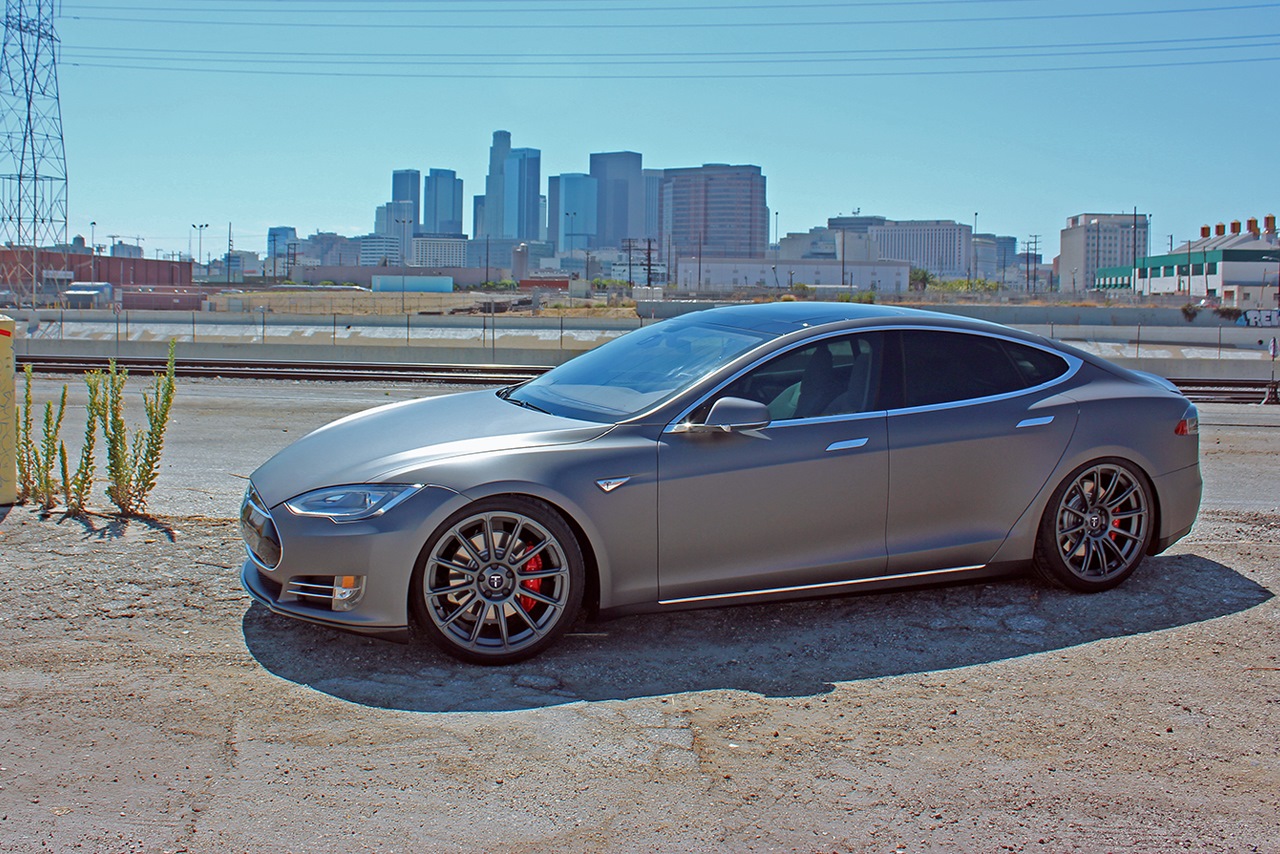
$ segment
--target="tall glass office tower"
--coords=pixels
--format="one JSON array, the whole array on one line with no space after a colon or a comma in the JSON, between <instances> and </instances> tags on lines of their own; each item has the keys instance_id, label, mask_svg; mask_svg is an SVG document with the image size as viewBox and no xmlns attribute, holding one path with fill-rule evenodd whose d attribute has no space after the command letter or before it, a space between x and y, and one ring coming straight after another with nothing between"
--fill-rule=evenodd
<instances>
[{"instance_id":1,"label":"tall glass office tower","mask_svg":"<svg viewBox=\"0 0 1280 854\"><path fill-rule=\"evenodd\" d=\"M423 232L429 234L461 234L463 215L463 181L456 176L456 172L452 170L432 168L424 181L423 204L421 226Z\"/></svg>"},{"instance_id":2,"label":"tall glass office tower","mask_svg":"<svg viewBox=\"0 0 1280 854\"><path fill-rule=\"evenodd\" d=\"M522 240L539 240L541 231L540 150L531 148L520 148L510 150L503 167L502 227L501 236ZM486 199L486 218L489 218L492 199Z\"/></svg>"},{"instance_id":3,"label":"tall glass office tower","mask_svg":"<svg viewBox=\"0 0 1280 854\"><path fill-rule=\"evenodd\" d=\"M393 170L391 202L410 202L414 225L420 221L420 190L421 174L419 170L411 169Z\"/></svg>"}]
</instances>

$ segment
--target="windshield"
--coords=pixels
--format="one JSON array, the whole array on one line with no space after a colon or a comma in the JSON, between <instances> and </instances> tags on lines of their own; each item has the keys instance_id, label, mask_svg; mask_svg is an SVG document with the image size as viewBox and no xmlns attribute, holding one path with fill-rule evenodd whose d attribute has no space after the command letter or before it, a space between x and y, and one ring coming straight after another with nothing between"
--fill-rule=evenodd
<instances>
[{"instance_id":1,"label":"windshield","mask_svg":"<svg viewBox=\"0 0 1280 854\"><path fill-rule=\"evenodd\" d=\"M634 331L581 355L534 380L504 394L505 399L561 416L594 421L615 422L638 414L684 390L714 370L774 336L767 333L724 327L699 320L692 314Z\"/></svg>"}]
</instances>

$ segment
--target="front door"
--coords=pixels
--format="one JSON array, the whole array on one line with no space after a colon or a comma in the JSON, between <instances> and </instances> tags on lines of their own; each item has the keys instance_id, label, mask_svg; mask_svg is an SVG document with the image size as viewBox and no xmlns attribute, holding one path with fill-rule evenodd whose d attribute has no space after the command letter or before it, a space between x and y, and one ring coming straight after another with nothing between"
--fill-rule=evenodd
<instances>
[{"instance_id":1,"label":"front door","mask_svg":"<svg viewBox=\"0 0 1280 854\"><path fill-rule=\"evenodd\" d=\"M775 419L762 430L728 433L665 432L659 445L659 581L661 601L676 602L740 594L838 587L841 582L883 574L885 563L886 492L889 478L886 415L876 407L881 351L879 333L862 333L796 349L768 361L727 386L694 411L693 420L720 396L744 397L768 404Z\"/></svg>"}]
</instances>

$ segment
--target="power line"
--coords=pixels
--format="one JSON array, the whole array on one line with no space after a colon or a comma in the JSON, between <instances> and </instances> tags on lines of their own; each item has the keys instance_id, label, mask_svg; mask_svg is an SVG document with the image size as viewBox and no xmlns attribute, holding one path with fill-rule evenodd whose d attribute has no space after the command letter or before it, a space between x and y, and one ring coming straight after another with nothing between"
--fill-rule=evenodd
<instances>
[{"instance_id":1,"label":"power line","mask_svg":"<svg viewBox=\"0 0 1280 854\"><path fill-rule=\"evenodd\" d=\"M1041 67L989 68L956 68L886 71L854 71L770 72L727 74L687 73L659 74L609 74L593 73L592 78L598 80L702 80L725 79L806 79L924 77L947 75L988 76L992 75L1094 71L1146 70L1166 68L1269 63L1280 61L1280 55L1212 60L1194 60L1151 63L1045 66ZM500 74L364 71L286 70L235 68L206 68L95 62L68 62L66 66L80 68L220 74L237 74L342 78L406 79L571 80L581 79L577 73L555 74L538 74L525 71Z\"/></svg>"},{"instance_id":2,"label":"power line","mask_svg":"<svg viewBox=\"0 0 1280 854\"><path fill-rule=\"evenodd\" d=\"M506 52L492 59L511 58L583 57L612 59L637 57L646 58L663 58L687 56L712 57L766 57L846 55L874 55L894 53L935 53L939 51L973 52L1009 48L1032 51L1072 48L1100 48L1134 46L1192 44L1223 41L1229 42L1280 38L1280 33L1252 33L1217 36L1084 42L1027 43L1014 45L1004 42L998 45L947 45L943 47L867 48L784 50L752 50L718 51L711 50L630 52L610 51L595 53L578 51L558 53L545 51L524 53ZM246 50L120 47L109 45L69 45L64 44L64 49L185 55L306 57L315 58L315 51ZM455 52L432 52L433 56L444 58L466 58L475 56L475 51ZM338 57L366 57L368 52L326 52L323 59ZM379 53L384 58L418 58L422 52L408 53Z\"/></svg>"},{"instance_id":3,"label":"power line","mask_svg":"<svg viewBox=\"0 0 1280 854\"><path fill-rule=\"evenodd\" d=\"M1280 46L1280 35L1273 35L1271 40L1240 44L1157 46L1139 48L1048 50L1043 47L1013 47L1002 52L934 54L934 49L926 49L930 55L919 55L925 51L905 49L903 56L885 55L896 52L881 48L856 57L842 54L862 52L802 52L798 55L753 56L746 54L727 57L682 58L699 56L695 53L628 59L628 65L758 65L836 63L962 61L998 59L1031 59L1136 55L1198 51L1219 51ZM218 65L238 63L260 65L331 66L505 66L528 67L561 66L575 67L592 66L606 58L613 64L622 57L598 55L588 57L561 55L522 59L477 57L470 53L465 60L457 56L425 58L415 55L381 56L370 58L363 54L326 55L318 58L314 53L281 55L268 52L253 52L246 56L201 55L200 51L164 51L162 56L134 55L127 49L95 48L73 48L64 51L63 58L69 61L116 61L122 59L138 62L170 62L176 59Z\"/></svg>"},{"instance_id":4,"label":"power line","mask_svg":"<svg viewBox=\"0 0 1280 854\"><path fill-rule=\"evenodd\" d=\"M138 24L149 24L302 29L383 30L427 29L432 30L662 30L685 29L780 29L939 24L981 24L1038 21L1094 20L1245 11L1280 8L1280 1L1237 5L1095 12L1071 12L1019 15L993 15L960 17L793 21L745 21L731 20L680 22L670 21L599 23L556 22L552 23L489 21L482 23L416 23L402 20L390 23L298 21L252 21L227 19L138 18L91 15L65 15L70 20Z\"/></svg>"},{"instance_id":5,"label":"power line","mask_svg":"<svg viewBox=\"0 0 1280 854\"><path fill-rule=\"evenodd\" d=\"M576 7L562 7L522 8L509 5L516 0L470 0L464 5L457 0L373 0L352 5L351 0L273 0L268 4L256 7L230 8L222 5L200 6L193 4L177 6L102 5L64 6L73 10L81 8L96 11L132 11L174 13L203 12L265 14L323 14L346 13L403 15L407 13L456 14L525 14L568 13L572 14L675 11L680 12L711 11L731 11L881 8L887 7L992 5L1002 3L1032 3L1040 0L862 0L858 3L847 0L795 3L791 2L696 4L632 6L613 5L602 7L597 0L558 0L583 4ZM289 8L288 3L345 3L349 8L336 10L332 8L307 9ZM403 8L407 5L418 7L439 4L454 8ZM527 0L527 5L533 6L546 0ZM384 9L372 8L380 5L396 7Z\"/></svg>"}]
</instances>

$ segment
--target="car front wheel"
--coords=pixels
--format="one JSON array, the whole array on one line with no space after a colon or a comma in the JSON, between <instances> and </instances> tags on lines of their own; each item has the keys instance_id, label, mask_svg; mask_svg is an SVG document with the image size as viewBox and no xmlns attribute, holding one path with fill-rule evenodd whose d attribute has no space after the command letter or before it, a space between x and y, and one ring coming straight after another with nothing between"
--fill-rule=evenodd
<instances>
[{"instance_id":1,"label":"car front wheel","mask_svg":"<svg viewBox=\"0 0 1280 854\"><path fill-rule=\"evenodd\" d=\"M531 657L553 643L576 619L582 600L585 581L582 552L569 526L552 507L535 499L512 496L482 500L454 514L435 531L413 576L412 599L419 625L434 644L451 655L476 664L507 664Z\"/></svg>"},{"instance_id":2,"label":"car front wheel","mask_svg":"<svg viewBox=\"0 0 1280 854\"><path fill-rule=\"evenodd\" d=\"M1118 586L1133 572L1145 555L1151 542L1154 516L1152 491L1144 474L1127 462L1119 459L1103 459L1081 466L1065 479L1054 492L1047 507L1038 532L1034 564L1040 575L1048 580L1081 592L1098 592Z\"/></svg>"}]
</instances>

